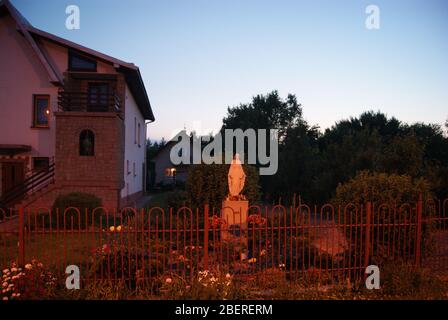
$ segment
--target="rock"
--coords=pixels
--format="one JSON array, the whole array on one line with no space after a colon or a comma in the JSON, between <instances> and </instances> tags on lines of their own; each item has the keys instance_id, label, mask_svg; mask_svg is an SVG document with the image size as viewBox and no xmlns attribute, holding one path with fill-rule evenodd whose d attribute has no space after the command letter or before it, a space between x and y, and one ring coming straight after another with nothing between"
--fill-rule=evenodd
<instances>
[{"instance_id":1,"label":"rock","mask_svg":"<svg viewBox=\"0 0 448 320\"><path fill-rule=\"evenodd\" d=\"M336 226L334 222L322 222L319 228L316 228L312 238L311 245L317 249L319 255L326 254L337 260L342 259L341 255L349 248L349 244L345 236L342 231Z\"/></svg>"}]
</instances>

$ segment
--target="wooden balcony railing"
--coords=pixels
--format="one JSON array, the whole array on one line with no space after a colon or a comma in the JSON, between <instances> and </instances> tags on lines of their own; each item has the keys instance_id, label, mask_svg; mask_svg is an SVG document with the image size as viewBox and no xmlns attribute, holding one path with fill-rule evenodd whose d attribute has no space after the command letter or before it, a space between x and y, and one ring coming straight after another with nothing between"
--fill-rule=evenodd
<instances>
[{"instance_id":1,"label":"wooden balcony railing","mask_svg":"<svg viewBox=\"0 0 448 320\"><path fill-rule=\"evenodd\" d=\"M121 102L119 97L115 93L99 94L101 93L90 94L86 92L70 92L61 90L58 94L58 105L59 111L93 112L121 112Z\"/></svg>"}]
</instances>

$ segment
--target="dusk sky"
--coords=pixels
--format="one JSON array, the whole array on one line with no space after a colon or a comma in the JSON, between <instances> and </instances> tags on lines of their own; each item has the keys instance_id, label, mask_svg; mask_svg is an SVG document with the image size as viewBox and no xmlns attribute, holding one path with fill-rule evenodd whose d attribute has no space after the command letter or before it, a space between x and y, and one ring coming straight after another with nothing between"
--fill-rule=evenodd
<instances>
[{"instance_id":1,"label":"dusk sky","mask_svg":"<svg viewBox=\"0 0 448 320\"><path fill-rule=\"evenodd\" d=\"M161 0L157 1L137 0L75 0L65 1L43 0L11 0L17 9L36 27L123 60L139 65L156 118L156 122L148 125L148 137L152 139L169 138L175 129L193 129L194 122L201 122L203 131L218 130L229 106L250 101L252 96L277 89L282 97L294 92L302 105L305 119L311 124L325 129L339 120L370 110L379 110L406 122L420 121L443 124L448 116L448 19L448 1L426 0L363 1L359 0L298 1L222 0ZM73 4L78 5L81 12L81 30L67 30L65 7ZM366 7L371 3L380 8L380 30L369 30L365 27Z\"/></svg>"}]
</instances>

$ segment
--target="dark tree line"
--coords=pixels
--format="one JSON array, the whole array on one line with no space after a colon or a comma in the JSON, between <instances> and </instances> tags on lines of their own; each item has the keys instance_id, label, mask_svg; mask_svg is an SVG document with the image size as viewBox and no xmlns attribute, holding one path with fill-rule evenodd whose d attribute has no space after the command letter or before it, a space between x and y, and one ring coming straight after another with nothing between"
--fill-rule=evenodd
<instances>
[{"instance_id":1,"label":"dark tree line","mask_svg":"<svg viewBox=\"0 0 448 320\"><path fill-rule=\"evenodd\" d=\"M438 197L448 197L448 139L439 125L419 123L411 124L404 123L395 118L390 118L380 112L368 111L359 116L338 122L323 133L315 126L311 126L303 119L302 106L298 103L295 95L290 95L284 100L274 91L266 95L257 95L250 103L228 108L228 114L223 120L223 129L275 129L279 129L279 166L277 174L270 176L260 176L260 182L265 199L274 201L280 197L287 198L295 193L300 194L306 201L319 202L327 201L333 196L338 185L347 182L359 172L365 170L376 173L407 175L413 178L426 178L430 183L431 191Z\"/></svg>"}]
</instances>

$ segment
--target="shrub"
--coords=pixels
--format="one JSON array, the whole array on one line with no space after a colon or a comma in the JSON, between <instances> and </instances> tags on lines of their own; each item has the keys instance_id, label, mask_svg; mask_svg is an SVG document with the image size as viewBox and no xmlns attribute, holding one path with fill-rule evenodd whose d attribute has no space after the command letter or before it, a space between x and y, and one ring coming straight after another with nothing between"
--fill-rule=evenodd
<instances>
[{"instance_id":1,"label":"shrub","mask_svg":"<svg viewBox=\"0 0 448 320\"><path fill-rule=\"evenodd\" d=\"M98 226L101 220L104 226L107 222L107 219L102 210L93 210L102 206L102 202L101 199L91 194L79 192L75 192L58 196L53 205L52 210L52 225L61 228L69 229L73 227L75 229L84 229L94 224ZM72 209L77 208L78 210Z\"/></svg>"},{"instance_id":2,"label":"shrub","mask_svg":"<svg viewBox=\"0 0 448 320\"><path fill-rule=\"evenodd\" d=\"M387 204L399 206L405 203L416 203L421 193L427 199L431 198L429 183L423 178L414 179L407 175L401 175L381 173L371 173L368 171L361 171L351 180L343 184L339 184L336 190L336 193L332 201L336 205L344 205L348 203L353 203L359 205L363 205L368 201L379 204Z\"/></svg>"},{"instance_id":3,"label":"shrub","mask_svg":"<svg viewBox=\"0 0 448 320\"><path fill-rule=\"evenodd\" d=\"M166 198L168 207L171 207L176 211L180 208L184 206L188 206L190 201L189 201L187 193L184 191L174 191L168 193Z\"/></svg>"},{"instance_id":4,"label":"shrub","mask_svg":"<svg viewBox=\"0 0 448 320\"><path fill-rule=\"evenodd\" d=\"M379 226L371 228L375 255L374 259L381 261L389 255L390 243L396 247L391 249L397 257L410 258L415 249L416 239L417 202L421 194L426 201L432 199L428 182L423 178L414 179L407 175L402 175L379 173L371 173L367 171L362 171L356 177L344 184L340 184L337 188L335 197L331 200L337 210L336 206L341 205L341 214L345 208L349 209L342 218L347 223L354 223L358 225L367 221L366 210L361 208L369 201L373 204L371 223ZM430 223L422 223L422 252L427 254L430 252L429 233L431 227ZM366 228L347 228L347 237L355 236L352 232L357 232L364 240ZM358 216L351 211L350 204L354 204L358 209ZM427 216L431 210L422 210L423 217ZM401 226L405 222L409 223L407 227Z\"/></svg>"}]
</instances>

